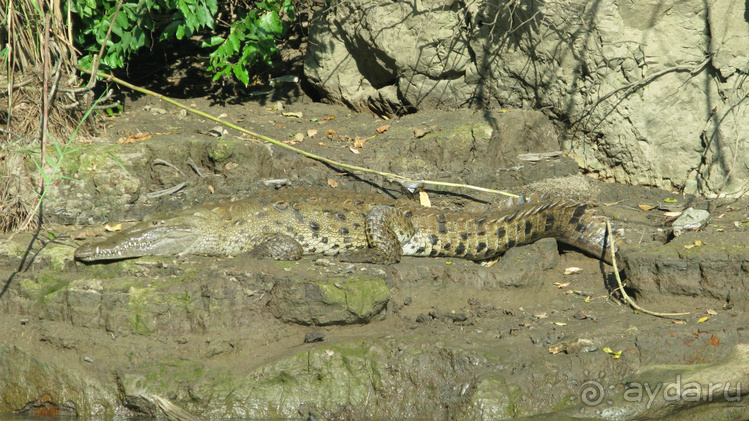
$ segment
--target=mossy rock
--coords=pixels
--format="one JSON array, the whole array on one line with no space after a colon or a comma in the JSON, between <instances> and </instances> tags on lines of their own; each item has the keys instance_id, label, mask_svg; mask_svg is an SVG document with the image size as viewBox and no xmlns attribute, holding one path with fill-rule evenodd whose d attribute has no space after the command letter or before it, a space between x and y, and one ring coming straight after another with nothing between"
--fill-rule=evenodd
<instances>
[{"instance_id":1,"label":"mossy rock","mask_svg":"<svg viewBox=\"0 0 749 421\"><path fill-rule=\"evenodd\" d=\"M288 279L277 282L273 288L270 308L274 316L284 321L308 325L324 325L339 324L368 323L384 309L390 297L390 293L383 279L372 277L355 277L345 280L328 280L297 282Z\"/></svg>"}]
</instances>

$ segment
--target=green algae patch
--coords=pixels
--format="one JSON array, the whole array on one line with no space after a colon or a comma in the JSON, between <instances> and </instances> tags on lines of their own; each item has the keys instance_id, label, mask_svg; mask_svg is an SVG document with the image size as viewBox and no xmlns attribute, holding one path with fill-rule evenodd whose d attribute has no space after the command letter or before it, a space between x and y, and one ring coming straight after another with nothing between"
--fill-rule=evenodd
<instances>
[{"instance_id":1,"label":"green algae patch","mask_svg":"<svg viewBox=\"0 0 749 421\"><path fill-rule=\"evenodd\" d=\"M209 158L214 162L220 163L226 160L231 157L234 153L236 146L236 142L227 141L223 140L220 140L213 143L208 147L207 152Z\"/></svg>"},{"instance_id":2,"label":"green algae patch","mask_svg":"<svg viewBox=\"0 0 749 421\"><path fill-rule=\"evenodd\" d=\"M321 325L363 323L368 323L384 309L391 296L383 278L361 276L357 276L343 280L321 280L297 282L290 280L283 280L276 283L272 290L272 296L270 307L273 314L284 321L308 325Z\"/></svg>"},{"instance_id":3,"label":"green algae patch","mask_svg":"<svg viewBox=\"0 0 749 421\"><path fill-rule=\"evenodd\" d=\"M500 375L496 374L490 374L478 381L469 403L465 408L463 416L467 419L497 419L514 418L523 414L519 404L523 396L520 387L513 385L508 385Z\"/></svg>"},{"instance_id":4,"label":"green algae patch","mask_svg":"<svg viewBox=\"0 0 749 421\"><path fill-rule=\"evenodd\" d=\"M362 319L367 319L377 314L387 302L390 296L390 292L383 279L359 278L355 278L342 282L342 288L345 294L346 304L347 310L352 314Z\"/></svg>"},{"instance_id":5,"label":"green algae patch","mask_svg":"<svg viewBox=\"0 0 749 421\"><path fill-rule=\"evenodd\" d=\"M55 273L49 272L44 272L33 278L27 278L20 281L19 295L30 300L34 301L43 306L48 303L56 300L58 292L65 289L71 281L60 279Z\"/></svg>"},{"instance_id":6,"label":"green algae patch","mask_svg":"<svg viewBox=\"0 0 749 421\"><path fill-rule=\"evenodd\" d=\"M364 341L311 349L277 361L247 373L227 372L211 373L200 381L191 383L191 397L207 404L201 412L232 418L272 419L293 417L298 409L300 402L313 402L320 408L366 407L376 400L374 392L382 383L379 372L385 369L386 356L383 351Z\"/></svg>"}]
</instances>

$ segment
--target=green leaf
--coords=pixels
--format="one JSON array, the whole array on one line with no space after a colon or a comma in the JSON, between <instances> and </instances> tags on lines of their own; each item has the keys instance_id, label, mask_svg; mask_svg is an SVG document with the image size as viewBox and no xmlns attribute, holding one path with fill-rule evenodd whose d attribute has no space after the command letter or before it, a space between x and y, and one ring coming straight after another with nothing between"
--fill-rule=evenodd
<instances>
[{"instance_id":1,"label":"green leaf","mask_svg":"<svg viewBox=\"0 0 749 421\"><path fill-rule=\"evenodd\" d=\"M177 33L178 29L182 24L184 22L180 21L172 21L168 26L164 28L160 37L160 40L164 40L173 36Z\"/></svg>"},{"instance_id":2,"label":"green leaf","mask_svg":"<svg viewBox=\"0 0 749 421\"><path fill-rule=\"evenodd\" d=\"M278 36L282 35L283 29L283 24L276 12L268 12L260 17L258 23L258 27L267 33Z\"/></svg>"},{"instance_id":3,"label":"green leaf","mask_svg":"<svg viewBox=\"0 0 749 421\"><path fill-rule=\"evenodd\" d=\"M223 37L217 36L212 36L209 40L208 42L204 41L200 44L202 48L211 47L217 46L225 41Z\"/></svg>"},{"instance_id":4,"label":"green leaf","mask_svg":"<svg viewBox=\"0 0 749 421\"><path fill-rule=\"evenodd\" d=\"M238 79L247 86L249 83L249 75L246 69L240 64L236 64L231 67L235 76Z\"/></svg>"}]
</instances>

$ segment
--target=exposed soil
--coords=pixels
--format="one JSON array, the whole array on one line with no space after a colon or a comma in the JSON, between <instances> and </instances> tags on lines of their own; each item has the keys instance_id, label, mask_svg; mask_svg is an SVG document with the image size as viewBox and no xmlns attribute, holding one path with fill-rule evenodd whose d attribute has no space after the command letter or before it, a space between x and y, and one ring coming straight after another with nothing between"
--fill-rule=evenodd
<instances>
[{"instance_id":1,"label":"exposed soil","mask_svg":"<svg viewBox=\"0 0 749 421\"><path fill-rule=\"evenodd\" d=\"M386 191L402 197L395 186L371 175L351 175L231 132L219 140L205 133L218 125L193 115L183 119L175 108L144 97L129 104L123 115L110 120L107 135L85 146L118 157L112 170L71 167L69 175L100 177L92 194L59 179L60 191L45 211L50 221L35 239L27 233L2 237L0 274L6 282L0 297L0 359L25 364L3 372L14 372L14 388L0 399L0 412L24 410L34 414L131 414L148 406L133 399L147 392L167 399L197 415L229 417L292 416L312 409L327 417L389 417L490 419L550 412L581 403L581 385L593 379L601 384L607 396L623 391L627 380L640 368L654 364L693 364L717 361L746 339L743 329L749 321L745 300L749 252L741 254L748 202L714 203L711 225L666 244L668 229L662 206L707 208L707 202L664 191L596 182L580 176L573 159L562 157L532 163L515 160L516 153L552 151L544 139L506 146L505 164L487 160L476 142L463 156L441 142L415 140L413 130L447 131L465 124L469 115L486 122L501 114L425 112L390 121L280 93L223 107L201 97L187 104L262 134L286 141L303 132L302 149L360 166L402 171L407 175L473 183L516 191L546 191L592 201L623 230L622 253L638 254L638 268L655 268L649 284L628 279L636 300L653 311L690 313L672 320L634 312L613 292L613 270L594 258L547 240L517 249L490 269L474 262L437 258L406 258L392 266L340 263L334 258L306 257L297 262L256 261L250 258L147 258L93 265L74 264L71 253L84 237L103 232L103 222L133 221L162 208L173 208L269 187L267 180L283 178L291 185ZM282 281L303 283L315 280L343 284L354 277L384 280L390 295L386 309L364 324L309 326L284 322L272 314L273 287ZM431 193L435 206L469 207L468 196L490 201L491 195L452 188ZM528 121L522 111L511 111L509 119L488 124L507 133L507 121ZM184 182L189 184L179 192L152 199L144 195ZM151 137L112 149L111 145L129 134L148 133ZM657 284L671 270L659 263L668 260L680 270L669 285ZM309 369L334 358L343 354L342 367ZM678 273L697 279L691 288L678 287ZM303 343L307 334L325 336L322 342ZM294 371L298 356L306 357L308 367ZM348 385L349 396L339 399L340 384ZM75 156L78 166L87 162L85 152ZM279 389L299 396L272 397ZM366 139L363 148L354 149L355 138ZM699 275L713 270L708 286ZM605 352L604 347L622 353L619 359ZM319 389L306 376L316 372ZM375 137L376 128L387 125L391 128ZM120 162L128 174L116 176ZM360 370L355 366L363 361L373 364ZM580 271L565 276L565 269L574 267ZM106 205L90 198L107 196ZM359 388L373 394L360 399ZM125 181L140 180L132 189Z\"/></svg>"}]
</instances>

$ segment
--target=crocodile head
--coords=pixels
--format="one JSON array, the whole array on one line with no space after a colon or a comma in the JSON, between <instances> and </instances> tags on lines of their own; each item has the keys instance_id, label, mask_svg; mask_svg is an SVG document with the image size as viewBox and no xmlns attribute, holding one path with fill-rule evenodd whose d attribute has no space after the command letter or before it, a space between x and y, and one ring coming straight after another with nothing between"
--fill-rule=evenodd
<instances>
[{"instance_id":1,"label":"crocodile head","mask_svg":"<svg viewBox=\"0 0 749 421\"><path fill-rule=\"evenodd\" d=\"M155 219L151 221L145 221L102 240L83 245L74 251L75 259L86 262L102 260L114 260L145 256L177 255L188 251L198 237L193 226L185 221L181 222L171 219Z\"/></svg>"}]
</instances>

